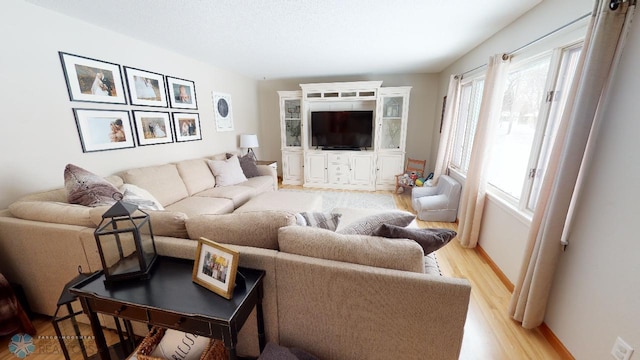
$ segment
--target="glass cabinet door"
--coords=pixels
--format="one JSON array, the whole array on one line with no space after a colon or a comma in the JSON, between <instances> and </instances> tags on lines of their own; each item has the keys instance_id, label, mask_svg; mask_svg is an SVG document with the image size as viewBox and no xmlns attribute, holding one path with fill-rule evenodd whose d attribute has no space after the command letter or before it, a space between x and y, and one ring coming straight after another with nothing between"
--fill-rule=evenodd
<instances>
[{"instance_id":1,"label":"glass cabinet door","mask_svg":"<svg viewBox=\"0 0 640 360\"><path fill-rule=\"evenodd\" d=\"M301 147L301 104L299 99L292 99L290 100L284 100L284 110L285 132L285 147Z\"/></svg>"},{"instance_id":2,"label":"glass cabinet door","mask_svg":"<svg viewBox=\"0 0 640 360\"><path fill-rule=\"evenodd\" d=\"M380 133L380 149L399 149L401 145L403 106L403 96L399 96L395 97L383 97L382 118Z\"/></svg>"}]
</instances>

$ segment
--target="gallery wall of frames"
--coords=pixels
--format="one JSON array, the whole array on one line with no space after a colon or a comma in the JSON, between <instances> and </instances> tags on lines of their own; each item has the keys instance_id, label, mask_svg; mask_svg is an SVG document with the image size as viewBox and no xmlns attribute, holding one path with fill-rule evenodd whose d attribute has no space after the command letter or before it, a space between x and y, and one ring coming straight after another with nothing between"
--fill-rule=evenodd
<instances>
[{"instance_id":1,"label":"gallery wall of frames","mask_svg":"<svg viewBox=\"0 0 640 360\"><path fill-rule=\"evenodd\" d=\"M90 152L121 149L143 146L202 140L200 117L197 111L198 107L195 82L190 80L112 63L69 53L59 52L70 100L76 102L112 104L114 109L95 109L80 107L72 107L83 152ZM229 94L213 93L212 98L215 114L216 130L221 131L233 131L233 122L231 107L231 98Z\"/></svg>"}]
</instances>

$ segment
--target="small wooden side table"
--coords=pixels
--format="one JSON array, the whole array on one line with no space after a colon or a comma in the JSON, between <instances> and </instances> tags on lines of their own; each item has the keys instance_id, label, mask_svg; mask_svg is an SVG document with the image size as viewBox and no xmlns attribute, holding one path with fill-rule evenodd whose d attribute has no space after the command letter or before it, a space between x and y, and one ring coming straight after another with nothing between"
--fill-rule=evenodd
<instances>
[{"instance_id":1,"label":"small wooden side table","mask_svg":"<svg viewBox=\"0 0 640 360\"><path fill-rule=\"evenodd\" d=\"M117 317L222 340L229 353L229 359L236 360L237 335L253 309L256 308L260 352L265 348L265 339L262 303L264 271L239 267L238 271L244 276L245 287L236 286L233 297L228 300L192 282L193 261L166 257L159 257L152 272L151 278L143 281L129 281L106 288L104 284L104 274L100 272L84 281L72 286L69 290L79 297L84 311L89 317L100 359L110 359L109 351L98 318L98 313L108 314Z\"/></svg>"}]
</instances>

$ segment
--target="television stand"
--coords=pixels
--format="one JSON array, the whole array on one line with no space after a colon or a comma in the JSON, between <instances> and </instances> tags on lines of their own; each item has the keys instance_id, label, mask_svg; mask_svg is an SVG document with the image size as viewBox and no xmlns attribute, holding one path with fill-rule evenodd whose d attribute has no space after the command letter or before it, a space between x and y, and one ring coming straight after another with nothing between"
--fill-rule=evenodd
<instances>
[{"instance_id":1,"label":"television stand","mask_svg":"<svg viewBox=\"0 0 640 360\"><path fill-rule=\"evenodd\" d=\"M321 149L324 151L359 151L362 149L359 147L345 147L337 146L339 147L332 146L328 146Z\"/></svg>"}]
</instances>

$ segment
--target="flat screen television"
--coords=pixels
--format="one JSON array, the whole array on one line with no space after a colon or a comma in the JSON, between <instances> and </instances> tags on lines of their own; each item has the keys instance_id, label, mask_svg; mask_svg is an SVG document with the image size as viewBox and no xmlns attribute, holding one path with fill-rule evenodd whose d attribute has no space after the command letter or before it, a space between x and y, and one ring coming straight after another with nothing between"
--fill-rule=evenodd
<instances>
[{"instance_id":1,"label":"flat screen television","mask_svg":"<svg viewBox=\"0 0 640 360\"><path fill-rule=\"evenodd\" d=\"M372 110L359 111L315 111L311 113L311 146L318 147L325 149L353 149L368 148L372 147L373 129L374 116Z\"/></svg>"}]
</instances>

